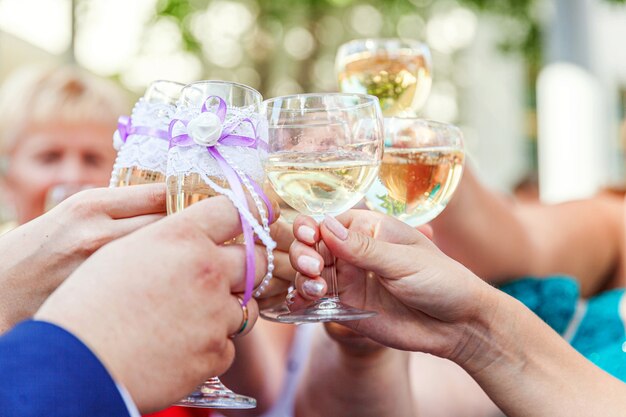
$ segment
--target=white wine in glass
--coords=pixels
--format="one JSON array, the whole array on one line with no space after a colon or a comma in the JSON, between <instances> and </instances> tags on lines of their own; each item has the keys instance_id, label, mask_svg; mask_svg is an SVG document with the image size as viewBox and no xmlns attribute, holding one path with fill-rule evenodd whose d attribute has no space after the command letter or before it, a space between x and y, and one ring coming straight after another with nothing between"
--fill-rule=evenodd
<instances>
[{"instance_id":1,"label":"white wine in glass","mask_svg":"<svg viewBox=\"0 0 626 417\"><path fill-rule=\"evenodd\" d=\"M377 96L384 116L415 116L424 104L430 91L432 82L430 53L428 47L420 42L396 39L365 39L348 42L339 48L336 60L336 69L338 77L340 91L344 92L369 94Z\"/></svg>"},{"instance_id":2,"label":"white wine in glass","mask_svg":"<svg viewBox=\"0 0 626 417\"><path fill-rule=\"evenodd\" d=\"M430 221L442 212L450 200L460 181L462 175L464 156L461 131L452 125L417 119L385 118L386 146L378 181L366 194L366 203L369 208L391 215L413 226L421 225Z\"/></svg>"},{"instance_id":3,"label":"white wine in glass","mask_svg":"<svg viewBox=\"0 0 626 417\"><path fill-rule=\"evenodd\" d=\"M265 168L268 178L275 188L278 195L297 211L320 220L327 214L333 216L345 212L356 204L361 199L376 177L380 162L368 159L368 155L362 155L356 152L340 152L327 153L285 154L276 154L269 157L265 164Z\"/></svg>"},{"instance_id":4,"label":"white wine in glass","mask_svg":"<svg viewBox=\"0 0 626 417\"><path fill-rule=\"evenodd\" d=\"M175 176L170 176L167 180L167 195L166 204L168 214L173 214L181 211L192 204L196 203L210 197L219 195L201 179L199 173L191 173ZM228 187L228 183L224 178L212 177L211 180L221 187Z\"/></svg>"}]
</instances>

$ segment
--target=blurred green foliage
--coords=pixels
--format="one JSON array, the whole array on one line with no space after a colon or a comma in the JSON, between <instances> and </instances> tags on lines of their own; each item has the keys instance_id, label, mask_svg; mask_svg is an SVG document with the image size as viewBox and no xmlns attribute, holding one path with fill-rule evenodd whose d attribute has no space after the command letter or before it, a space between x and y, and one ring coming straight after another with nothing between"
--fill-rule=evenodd
<instances>
[{"instance_id":1,"label":"blurred green foliage","mask_svg":"<svg viewBox=\"0 0 626 417\"><path fill-rule=\"evenodd\" d=\"M503 52L522 53L526 61L529 75L529 86L533 86L536 73L541 66L543 38L541 17L548 0L229 0L243 5L252 11L255 20L254 27L238 40L244 55L242 64L254 70L259 76L254 85L264 94L282 80L291 80L293 87L304 91L323 90L333 88L334 75L331 69L335 51L341 43L351 39L367 37L355 29L354 12L359 7L373 7L379 15L380 27L372 37L400 37L399 23L404 16L417 15L422 22L421 29L412 31L418 39L425 40L429 19L446 8L465 7L479 14L497 16L502 26L502 36L497 45ZM221 68L207 56L206 47L207 39L199 39L192 29L193 17L221 0L158 0L155 19L165 18L176 23L180 31L182 42L182 49L195 55L202 65L204 76L227 78L231 76L236 80L235 71L242 66ZM286 35L292 28L303 28L314 38L311 51L296 59L285 52ZM443 57L444 65L436 64L439 79L446 79L446 66L451 67L454 51L447 51L448 57ZM329 18L339 27L332 35L328 35ZM601 0L615 4L626 4L626 0ZM441 52L432 51L440 56L435 59L442 58ZM361 21L361 25L369 25L367 21Z\"/></svg>"},{"instance_id":2,"label":"blurred green foliage","mask_svg":"<svg viewBox=\"0 0 626 417\"><path fill-rule=\"evenodd\" d=\"M252 39L247 39L246 50L251 57L254 67L260 74L260 83L257 87L263 92L271 82L270 78L277 72L287 72L305 91L315 87L312 72L314 63L318 61L321 55L330 57L341 43L354 38L363 37L350 28L350 24L344 24L341 36L333 40L333 45L328 45L316 38L313 51L306 59L285 63L282 58L283 52L280 48L268 47L268 42L274 46L281 41L288 29L295 27L303 27L316 37L325 17L333 16L343 23L348 21L350 12L355 6L370 5L377 9L383 18L383 24L377 36L392 37L398 36L396 26L398 18L409 12L426 16L433 0L245 0L235 0L254 10L256 14L256 25L264 32ZM197 55L206 70L214 67L202 53L202 40L195 37L191 28L191 16L206 9L214 0L159 0L156 11L156 19L165 18L175 21L179 28L183 43L183 49ZM290 67L276 71L276 67L281 65Z\"/></svg>"}]
</instances>

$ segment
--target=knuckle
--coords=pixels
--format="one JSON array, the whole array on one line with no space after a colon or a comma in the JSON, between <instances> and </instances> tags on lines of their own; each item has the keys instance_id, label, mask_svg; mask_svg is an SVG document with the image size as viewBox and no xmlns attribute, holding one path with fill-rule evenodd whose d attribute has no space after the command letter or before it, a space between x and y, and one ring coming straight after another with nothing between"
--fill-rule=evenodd
<instances>
[{"instance_id":1,"label":"knuckle","mask_svg":"<svg viewBox=\"0 0 626 417\"><path fill-rule=\"evenodd\" d=\"M165 208L165 201L164 190L161 188L157 188L155 189L151 187L146 200L147 206L151 207L155 207L162 206Z\"/></svg>"},{"instance_id":2,"label":"knuckle","mask_svg":"<svg viewBox=\"0 0 626 417\"><path fill-rule=\"evenodd\" d=\"M73 218L84 219L93 217L100 212L96 190L87 190L71 197L67 201L67 205L66 209Z\"/></svg>"},{"instance_id":3,"label":"knuckle","mask_svg":"<svg viewBox=\"0 0 626 417\"><path fill-rule=\"evenodd\" d=\"M360 257L365 258L369 256L373 253L374 248L373 247L373 240L367 236L361 233L355 234L357 242L356 246L357 246L356 256Z\"/></svg>"}]
</instances>

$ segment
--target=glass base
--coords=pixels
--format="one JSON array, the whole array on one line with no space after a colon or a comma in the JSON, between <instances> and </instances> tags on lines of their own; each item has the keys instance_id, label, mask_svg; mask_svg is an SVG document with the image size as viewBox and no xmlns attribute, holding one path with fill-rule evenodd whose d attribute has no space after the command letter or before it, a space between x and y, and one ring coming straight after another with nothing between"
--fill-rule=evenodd
<instances>
[{"instance_id":1,"label":"glass base","mask_svg":"<svg viewBox=\"0 0 626 417\"><path fill-rule=\"evenodd\" d=\"M266 309L260 311L259 314L263 319L274 322L280 322L278 319L279 316L285 314L290 314L289 306L284 302L276 306Z\"/></svg>"},{"instance_id":2,"label":"glass base","mask_svg":"<svg viewBox=\"0 0 626 417\"><path fill-rule=\"evenodd\" d=\"M338 298L322 298L314 302L315 303L310 306L303 309L287 313L280 314L276 317L276 321L283 323L298 323L321 322L348 321L364 319L376 316L377 312L357 309L342 303Z\"/></svg>"},{"instance_id":3,"label":"glass base","mask_svg":"<svg viewBox=\"0 0 626 417\"><path fill-rule=\"evenodd\" d=\"M256 407L256 400L253 398L237 394L225 387L217 377L213 377L200 386L188 396L174 404L178 406L202 408L227 409L251 409Z\"/></svg>"}]
</instances>

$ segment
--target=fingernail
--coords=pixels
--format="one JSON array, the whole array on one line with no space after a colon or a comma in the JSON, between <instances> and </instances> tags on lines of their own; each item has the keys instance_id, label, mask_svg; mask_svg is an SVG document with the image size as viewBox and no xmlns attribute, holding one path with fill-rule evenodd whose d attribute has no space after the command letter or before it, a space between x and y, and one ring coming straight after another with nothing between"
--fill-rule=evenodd
<instances>
[{"instance_id":1,"label":"fingernail","mask_svg":"<svg viewBox=\"0 0 626 417\"><path fill-rule=\"evenodd\" d=\"M348 236L348 230L337 220L333 216L325 215L324 223L327 227L335 236L341 240L346 240Z\"/></svg>"},{"instance_id":2,"label":"fingernail","mask_svg":"<svg viewBox=\"0 0 626 417\"><path fill-rule=\"evenodd\" d=\"M300 226L297 230L298 237L302 240L308 243L315 243L315 230L308 226L303 226Z\"/></svg>"},{"instance_id":3,"label":"fingernail","mask_svg":"<svg viewBox=\"0 0 626 417\"><path fill-rule=\"evenodd\" d=\"M302 288L304 292L308 295L313 297L317 297L323 295L324 284L321 282L313 280L307 280L302 284Z\"/></svg>"},{"instance_id":4,"label":"fingernail","mask_svg":"<svg viewBox=\"0 0 626 417\"><path fill-rule=\"evenodd\" d=\"M320 262L318 259L305 255L300 255L297 260L298 267L308 274L314 275L318 275L321 271L320 266Z\"/></svg>"}]
</instances>

